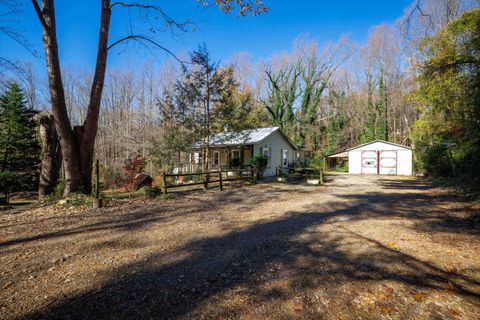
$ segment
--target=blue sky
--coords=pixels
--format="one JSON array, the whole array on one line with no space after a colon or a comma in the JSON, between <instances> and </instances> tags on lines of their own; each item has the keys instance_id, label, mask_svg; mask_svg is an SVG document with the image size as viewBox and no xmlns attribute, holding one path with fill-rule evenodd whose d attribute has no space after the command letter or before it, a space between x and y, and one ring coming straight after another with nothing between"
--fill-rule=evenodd
<instances>
[{"instance_id":1,"label":"blue sky","mask_svg":"<svg viewBox=\"0 0 480 320\"><path fill-rule=\"evenodd\" d=\"M369 28L380 23L390 23L400 16L412 0L263 0L272 8L269 13L261 16L240 18L235 15L225 15L216 7L206 8L200 7L195 0L149 0L159 5L172 17L180 21L190 18L196 25L197 31L173 39L169 32L157 34L156 38L160 43L174 52L182 52L194 50L204 41L216 60L225 60L232 55L241 51L248 51L255 60L268 57L277 52L289 50L294 39L301 34L306 33L320 42L335 41L343 34L349 34L352 40L361 42L367 39ZM65 65L73 66L88 70L93 68L95 60L99 18L99 0L62 0L56 2L58 38L60 49L61 62ZM31 60L38 69L43 69L45 65L41 40L42 33L30 2L24 0L23 11L18 17L12 17L13 25L30 40L34 49L39 53L39 57L34 57L26 50L0 33L0 56L24 60ZM124 48L120 47L112 51L109 57L109 65L120 67L125 64L134 65L150 59L154 56L158 61L166 58L165 54L157 49L151 52L136 48ZM128 15L119 8L112 13L112 40L124 34L129 25Z\"/></svg>"}]
</instances>

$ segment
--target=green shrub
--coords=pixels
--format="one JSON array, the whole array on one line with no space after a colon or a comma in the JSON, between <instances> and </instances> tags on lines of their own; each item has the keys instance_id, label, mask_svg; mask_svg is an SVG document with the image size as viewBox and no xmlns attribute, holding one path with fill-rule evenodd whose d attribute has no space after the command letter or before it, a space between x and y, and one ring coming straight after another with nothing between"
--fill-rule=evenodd
<instances>
[{"instance_id":1,"label":"green shrub","mask_svg":"<svg viewBox=\"0 0 480 320\"><path fill-rule=\"evenodd\" d=\"M336 173L337 172L341 172L344 173L348 172L348 162L343 162L343 163L335 168Z\"/></svg>"},{"instance_id":2,"label":"green shrub","mask_svg":"<svg viewBox=\"0 0 480 320\"><path fill-rule=\"evenodd\" d=\"M437 145L427 148L424 152L419 155L419 159L421 164L426 174L435 177L447 177L452 175L453 173L448 149L442 145Z\"/></svg>"},{"instance_id":3,"label":"green shrub","mask_svg":"<svg viewBox=\"0 0 480 320\"><path fill-rule=\"evenodd\" d=\"M461 188L466 192L480 193L480 175L477 173L480 172L480 145L473 143L466 143L453 146L450 151L444 144L439 144L432 146L425 147L422 151L417 152L417 161L416 165L419 171L423 171L427 175L432 178L435 185L448 186L457 186ZM455 175L452 165L455 167Z\"/></svg>"},{"instance_id":4,"label":"green shrub","mask_svg":"<svg viewBox=\"0 0 480 320\"><path fill-rule=\"evenodd\" d=\"M308 163L307 167L312 168L318 169L322 167L324 162L323 157L318 154L314 154L312 158L308 161Z\"/></svg>"},{"instance_id":5,"label":"green shrub","mask_svg":"<svg viewBox=\"0 0 480 320\"><path fill-rule=\"evenodd\" d=\"M240 168L242 166L242 162L240 158L236 157L234 158L232 158L229 162L230 169L231 168Z\"/></svg>"},{"instance_id":6,"label":"green shrub","mask_svg":"<svg viewBox=\"0 0 480 320\"><path fill-rule=\"evenodd\" d=\"M162 193L162 189L158 186L148 186L143 189L145 196L153 199L161 195Z\"/></svg>"},{"instance_id":7,"label":"green shrub","mask_svg":"<svg viewBox=\"0 0 480 320\"><path fill-rule=\"evenodd\" d=\"M253 157L251 161L251 164L255 167L257 174L258 177L262 177L265 170L268 164L268 159L266 156L259 154Z\"/></svg>"},{"instance_id":8,"label":"green shrub","mask_svg":"<svg viewBox=\"0 0 480 320\"><path fill-rule=\"evenodd\" d=\"M64 189L65 191L66 184L65 180L60 180L57 184L54 191L53 196L58 199L63 197Z\"/></svg>"},{"instance_id":9,"label":"green shrub","mask_svg":"<svg viewBox=\"0 0 480 320\"><path fill-rule=\"evenodd\" d=\"M86 205L92 203L92 198L84 194L78 193L72 193L65 199L67 199L67 203L72 206L77 206Z\"/></svg>"}]
</instances>

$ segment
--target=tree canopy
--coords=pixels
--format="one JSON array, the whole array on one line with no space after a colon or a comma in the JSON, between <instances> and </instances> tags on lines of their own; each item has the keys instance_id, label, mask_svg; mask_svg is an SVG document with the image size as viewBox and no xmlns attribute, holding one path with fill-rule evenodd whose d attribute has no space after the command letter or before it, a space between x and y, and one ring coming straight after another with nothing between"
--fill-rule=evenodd
<instances>
[{"instance_id":1,"label":"tree canopy","mask_svg":"<svg viewBox=\"0 0 480 320\"><path fill-rule=\"evenodd\" d=\"M458 20L452 22L443 30L425 40L422 47L428 58L424 64L423 71L419 78L420 88L416 94L417 99L421 105L421 115L415 125L415 135L420 159L429 173L435 176L458 176L478 187L478 173L480 169L480 41L480 9L465 12Z\"/></svg>"}]
</instances>

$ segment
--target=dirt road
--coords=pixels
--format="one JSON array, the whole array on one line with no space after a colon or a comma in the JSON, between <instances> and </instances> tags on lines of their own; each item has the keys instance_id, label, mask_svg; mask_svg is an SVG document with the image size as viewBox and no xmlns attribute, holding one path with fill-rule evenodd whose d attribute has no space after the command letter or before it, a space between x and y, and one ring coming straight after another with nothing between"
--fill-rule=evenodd
<instances>
[{"instance_id":1,"label":"dirt road","mask_svg":"<svg viewBox=\"0 0 480 320\"><path fill-rule=\"evenodd\" d=\"M326 186L312 187L294 185L264 184L221 192L217 190L181 196L157 202L138 202L100 210L38 209L18 214L0 214L0 318L145 319L151 318L220 319L294 319L299 318L324 319L480 319L480 218L479 207L452 195L446 190L431 188L427 182L414 178L334 175Z\"/></svg>"}]
</instances>

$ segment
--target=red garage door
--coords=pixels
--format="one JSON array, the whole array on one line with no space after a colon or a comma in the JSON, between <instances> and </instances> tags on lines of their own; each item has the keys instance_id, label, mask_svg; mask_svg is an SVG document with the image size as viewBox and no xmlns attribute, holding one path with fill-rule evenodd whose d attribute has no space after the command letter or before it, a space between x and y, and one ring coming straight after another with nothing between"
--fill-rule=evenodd
<instances>
[{"instance_id":1,"label":"red garage door","mask_svg":"<svg viewBox=\"0 0 480 320\"><path fill-rule=\"evenodd\" d=\"M361 173L368 174L397 174L397 150L383 150L379 151L373 150L368 150L366 151L362 151L361 158Z\"/></svg>"}]
</instances>

